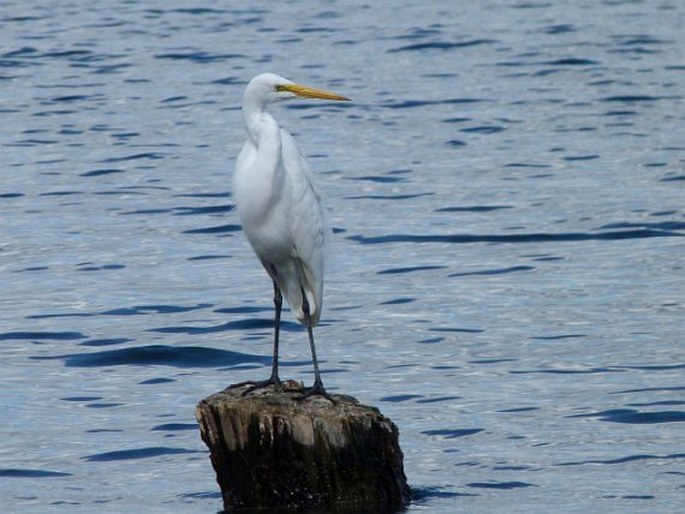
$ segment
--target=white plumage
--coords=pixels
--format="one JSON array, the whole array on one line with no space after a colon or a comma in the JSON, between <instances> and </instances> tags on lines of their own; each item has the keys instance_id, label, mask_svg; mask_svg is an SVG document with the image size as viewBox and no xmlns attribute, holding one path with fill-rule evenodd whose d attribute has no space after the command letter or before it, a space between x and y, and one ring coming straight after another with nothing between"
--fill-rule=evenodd
<instances>
[{"instance_id":1,"label":"white plumage","mask_svg":"<svg viewBox=\"0 0 685 514\"><path fill-rule=\"evenodd\" d=\"M248 136L238 157L233 182L233 192L244 233L274 284L274 298L276 311L272 376L268 380L254 385L280 384L278 373L278 345L281 303L280 295L284 295L294 315L308 330L316 380L311 393L325 394L320 377L312 333L312 328L318 323L322 309L325 227L321 200L314 184L314 178L305 158L291 135L279 126L275 120L265 109L267 104L298 97L344 101L348 99L334 93L302 86L274 74L266 73L254 77L245 88L242 106L243 117Z\"/></svg>"}]
</instances>

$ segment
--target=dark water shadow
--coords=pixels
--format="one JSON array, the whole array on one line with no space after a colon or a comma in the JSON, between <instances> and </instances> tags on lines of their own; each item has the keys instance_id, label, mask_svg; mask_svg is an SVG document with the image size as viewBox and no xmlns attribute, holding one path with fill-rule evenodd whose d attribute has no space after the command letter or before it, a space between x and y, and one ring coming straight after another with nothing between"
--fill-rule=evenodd
<instances>
[{"instance_id":1,"label":"dark water shadow","mask_svg":"<svg viewBox=\"0 0 685 514\"><path fill-rule=\"evenodd\" d=\"M70 473L35 469L7 468L5 468L7 469L0 469L0 478L44 478L67 477L74 476Z\"/></svg>"},{"instance_id":2,"label":"dark water shadow","mask_svg":"<svg viewBox=\"0 0 685 514\"><path fill-rule=\"evenodd\" d=\"M159 365L185 368L230 367L247 364L269 365L272 357L255 355L204 347L188 346L149 345L143 346L96 352L67 354L54 356L33 356L29 359L40 360L63 360L66 367L104 367L124 365Z\"/></svg>"},{"instance_id":3,"label":"dark water shadow","mask_svg":"<svg viewBox=\"0 0 685 514\"><path fill-rule=\"evenodd\" d=\"M683 237L685 234L671 230L666 230L647 228L638 228L634 229L609 231L593 233L589 232L545 233L499 234L477 234L427 235L395 234L383 236L348 236L349 240L363 244L408 243L456 243L460 244L475 243L530 243L553 242L601 241L616 240L624 240L663 237Z\"/></svg>"},{"instance_id":4,"label":"dark water shadow","mask_svg":"<svg viewBox=\"0 0 685 514\"><path fill-rule=\"evenodd\" d=\"M197 430L200 426L196 423L168 423L166 424L158 425L150 429L152 431L169 431L173 432L178 431Z\"/></svg>"},{"instance_id":5,"label":"dark water shadow","mask_svg":"<svg viewBox=\"0 0 685 514\"><path fill-rule=\"evenodd\" d=\"M426 504L435 499L447 499L460 497L481 496L474 493L462 493L446 490L444 488L435 486L430 486L426 487L411 487L411 503L414 504L421 505Z\"/></svg>"},{"instance_id":6,"label":"dark water shadow","mask_svg":"<svg viewBox=\"0 0 685 514\"><path fill-rule=\"evenodd\" d=\"M470 272L453 273L448 275L448 277L480 276L489 276L506 274L515 272L526 271L530 271L535 270L535 267L526 265L519 266L514 266L505 268L501 268L482 270Z\"/></svg>"},{"instance_id":7,"label":"dark water shadow","mask_svg":"<svg viewBox=\"0 0 685 514\"><path fill-rule=\"evenodd\" d=\"M472 39L468 40L451 42L447 41L439 41L418 43L390 49L387 50L387 53L407 52L433 50L445 51L483 45L494 44L498 42L497 40L489 39Z\"/></svg>"},{"instance_id":8,"label":"dark water shadow","mask_svg":"<svg viewBox=\"0 0 685 514\"><path fill-rule=\"evenodd\" d=\"M444 269L448 266L436 265L424 265L422 266L415 266L396 268L391 268L382 270L376 273L379 274L402 274L420 271L428 271L433 270Z\"/></svg>"},{"instance_id":9,"label":"dark water shadow","mask_svg":"<svg viewBox=\"0 0 685 514\"><path fill-rule=\"evenodd\" d=\"M194 229L188 229L181 232L183 234L221 234L237 232L241 230L241 226L234 224L226 224L222 225L202 228Z\"/></svg>"},{"instance_id":10,"label":"dark water shadow","mask_svg":"<svg viewBox=\"0 0 685 514\"><path fill-rule=\"evenodd\" d=\"M467 436L476 434L483 431L485 429L479 428L475 429L439 429L422 431L421 433L425 435L434 436L441 436L445 439L453 439Z\"/></svg>"},{"instance_id":11,"label":"dark water shadow","mask_svg":"<svg viewBox=\"0 0 685 514\"><path fill-rule=\"evenodd\" d=\"M575 466L592 464L590 465L603 465L622 464L630 462L640 461L663 460L681 460L685 459L685 453L679 453L675 454L662 455L644 454L631 455L614 459L595 459L580 461L570 461L557 464L557 466Z\"/></svg>"},{"instance_id":12,"label":"dark water shadow","mask_svg":"<svg viewBox=\"0 0 685 514\"><path fill-rule=\"evenodd\" d=\"M13 332L0 333L0 341L7 340L27 340L29 341L36 340L71 341L72 340L85 339L88 337L80 332L70 331L61 332L41 331L17 331Z\"/></svg>"},{"instance_id":13,"label":"dark water shadow","mask_svg":"<svg viewBox=\"0 0 685 514\"><path fill-rule=\"evenodd\" d=\"M183 306L163 304L147 305L139 305L135 306L118 308L100 312L99 315L123 316L134 315L163 314L172 314L188 312L196 310L200 310L213 307L213 304L205 303L201 303L191 306Z\"/></svg>"},{"instance_id":14,"label":"dark water shadow","mask_svg":"<svg viewBox=\"0 0 685 514\"><path fill-rule=\"evenodd\" d=\"M149 447L145 448L105 452L84 457L81 459L91 462L103 462L123 460L134 460L154 457L166 455L189 454L199 454L204 452L197 450L191 450L182 448L164 447Z\"/></svg>"},{"instance_id":15,"label":"dark water shadow","mask_svg":"<svg viewBox=\"0 0 685 514\"><path fill-rule=\"evenodd\" d=\"M194 326L178 326L154 328L147 331L151 332L194 335L216 333L227 331L268 330L273 329L274 320L259 317L254 319L246 319L233 321L219 325L198 327ZM281 321L281 331L297 331L303 329L299 324L289 321Z\"/></svg>"},{"instance_id":16,"label":"dark water shadow","mask_svg":"<svg viewBox=\"0 0 685 514\"><path fill-rule=\"evenodd\" d=\"M474 482L466 484L467 487L487 489L497 489L506 490L522 488L533 487L539 487L538 485L524 482L515 481L493 482Z\"/></svg>"},{"instance_id":17,"label":"dark water shadow","mask_svg":"<svg viewBox=\"0 0 685 514\"><path fill-rule=\"evenodd\" d=\"M685 422L685 411L662 411L646 412L633 409L612 409L593 413L565 416L568 418L596 418L601 421L626 424L655 424L679 422Z\"/></svg>"},{"instance_id":18,"label":"dark water shadow","mask_svg":"<svg viewBox=\"0 0 685 514\"><path fill-rule=\"evenodd\" d=\"M579 369L574 368L566 369L557 368L553 369L523 370L511 370L507 372L514 375L518 374L547 374L570 375L579 374L577 375L586 374L595 374L614 373L623 372L623 370L611 368L599 367L595 367L591 368Z\"/></svg>"}]
</instances>

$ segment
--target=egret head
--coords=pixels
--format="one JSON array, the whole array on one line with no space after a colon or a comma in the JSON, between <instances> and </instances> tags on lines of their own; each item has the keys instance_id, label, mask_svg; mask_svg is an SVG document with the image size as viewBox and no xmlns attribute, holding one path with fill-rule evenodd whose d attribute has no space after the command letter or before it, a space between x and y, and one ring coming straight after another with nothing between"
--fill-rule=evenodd
<instances>
[{"instance_id":1,"label":"egret head","mask_svg":"<svg viewBox=\"0 0 685 514\"><path fill-rule=\"evenodd\" d=\"M349 98L327 91L304 86L295 83L278 75L271 73L264 73L254 77L249 83L245 91L245 100L249 100L256 101L262 104L267 104L299 97L304 98L316 98L335 101L349 101Z\"/></svg>"}]
</instances>

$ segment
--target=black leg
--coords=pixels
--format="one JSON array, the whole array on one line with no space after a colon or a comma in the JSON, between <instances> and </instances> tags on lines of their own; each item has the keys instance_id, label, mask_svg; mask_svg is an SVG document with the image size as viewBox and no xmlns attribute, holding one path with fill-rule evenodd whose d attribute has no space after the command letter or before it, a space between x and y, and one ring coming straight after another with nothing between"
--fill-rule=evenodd
<instances>
[{"instance_id":1,"label":"black leg","mask_svg":"<svg viewBox=\"0 0 685 514\"><path fill-rule=\"evenodd\" d=\"M280 384L278 369L279 345L280 325L282 302L282 293L274 280L274 294L275 316L274 333L273 354L272 371L270 381L275 384Z\"/></svg>"},{"instance_id":2,"label":"black leg","mask_svg":"<svg viewBox=\"0 0 685 514\"><path fill-rule=\"evenodd\" d=\"M275 313L274 332L273 355L271 376L266 380L257 382L243 382L234 386L252 385L242 395L246 395L256 390L272 385L277 389L280 389L281 384L278 371L279 340L280 330L280 323L282 304L282 293L274 280L273 284L274 288L274 299Z\"/></svg>"},{"instance_id":3,"label":"black leg","mask_svg":"<svg viewBox=\"0 0 685 514\"><path fill-rule=\"evenodd\" d=\"M329 396L324 387L321 378L318 363L313 335L313 332L309 305L304 290L302 290L303 302L303 310L308 333L309 340L315 376L315 380L312 388L308 389L304 394L304 398L315 395L323 396L335 403L332 397Z\"/></svg>"}]
</instances>

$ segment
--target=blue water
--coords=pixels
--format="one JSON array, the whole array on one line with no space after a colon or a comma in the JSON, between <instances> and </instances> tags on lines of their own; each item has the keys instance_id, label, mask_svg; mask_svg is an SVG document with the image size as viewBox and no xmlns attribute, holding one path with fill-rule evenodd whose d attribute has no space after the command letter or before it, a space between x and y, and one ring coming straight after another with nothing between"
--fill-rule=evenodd
<instances>
[{"instance_id":1,"label":"blue water","mask_svg":"<svg viewBox=\"0 0 685 514\"><path fill-rule=\"evenodd\" d=\"M239 105L243 87L252 76L266 70L350 96L351 104L294 103L277 106L273 114L295 134L317 173L334 229L322 324L315 332L327 387L377 406L399 425L407 475L417 497L407 512L679 512L685 502L685 210L685 8L679 0L556 2L509 0L478 2L221 2L5 0L0 7L0 302L0 497L4 512L218 512L222 500L193 416L196 401L234 382L267 377L271 342L271 286L243 237L231 204L230 177L243 136ZM305 332L285 315L282 374L310 383L312 374Z\"/></svg>"}]
</instances>

